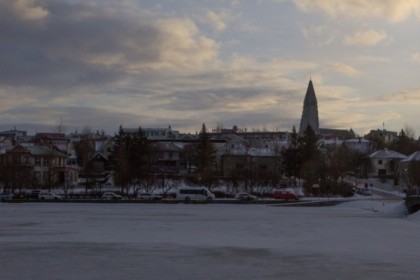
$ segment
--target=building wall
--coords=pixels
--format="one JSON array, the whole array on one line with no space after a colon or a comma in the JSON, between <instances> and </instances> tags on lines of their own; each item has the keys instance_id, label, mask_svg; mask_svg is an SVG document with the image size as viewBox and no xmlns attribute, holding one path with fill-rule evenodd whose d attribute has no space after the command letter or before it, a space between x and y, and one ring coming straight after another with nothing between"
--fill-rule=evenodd
<instances>
[{"instance_id":1,"label":"building wall","mask_svg":"<svg viewBox=\"0 0 420 280\"><path fill-rule=\"evenodd\" d=\"M374 158L370 161L372 162L373 176L391 176L396 175L397 170L400 159L379 158Z\"/></svg>"}]
</instances>

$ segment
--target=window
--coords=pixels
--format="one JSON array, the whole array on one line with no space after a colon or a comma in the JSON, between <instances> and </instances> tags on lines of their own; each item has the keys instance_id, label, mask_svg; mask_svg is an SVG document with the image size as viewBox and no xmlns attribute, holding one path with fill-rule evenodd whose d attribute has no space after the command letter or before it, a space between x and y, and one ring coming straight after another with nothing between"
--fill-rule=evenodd
<instances>
[{"instance_id":1,"label":"window","mask_svg":"<svg viewBox=\"0 0 420 280\"><path fill-rule=\"evenodd\" d=\"M94 162L94 169L96 172L100 172L104 171L104 163L102 162Z\"/></svg>"},{"instance_id":2,"label":"window","mask_svg":"<svg viewBox=\"0 0 420 280\"><path fill-rule=\"evenodd\" d=\"M182 189L181 191L180 189L180 194L198 194L207 195L207 191L203 189Z\"/></svg>"},{"instance_id":3,"label":"window","mask_svg":"<svg viewBox=\"0 0 420 280\"><path fill-rule=\"evenodd\" d=\"M50 178L49 179L50 175L49 177L49 172L43 172L42 175L42 181L44 182L48 182Z\"/></svg>"},{"instance_id":4,"label":"window","mask_svg":"<svg viewBox=\"0 0 420 280\"><path fill-rule=\"evenodd\" d=\"M39 171L35 171L34 174L36 181L39 182L41 181L41 172Z\"/></svg>"},{"instance_id":5,"label":"window","mask_svg":"<svg viewBox=\"0 0 420 280\"><path fill-rule=\"evenodd\" d=\"M378 165L382 165L383 163L383 161L382 160L378 160Z\"/></svg>"},{"instance_id":6,"label":"window","mask_svg":"<svg viewBox=\"0 0 420 280\"><path fill-rule=\"evenodd\" d=\"M37 157L35 159L35 165L41 165L41 158Z\"/></svg>"},{"instance_id":7,"label":"window","mask_svg":"<svg viewBox=\"0 0 420 280\"><path fill-rule=\"evenodd\" d=\"M236 164L236 169L240 169L240 170L244 169L244 165L242 164Z\"/></svg>"},{"instance_id":8,"label":"window","mask_svg":"<svg viewBox=\"0 0 420 280\"><path fill-rule=\"evenodd\" d=\"M268 166L266 165L259 165L259 169L262 170L267 170L268 168Z\"/></svg>"}]
</instances>

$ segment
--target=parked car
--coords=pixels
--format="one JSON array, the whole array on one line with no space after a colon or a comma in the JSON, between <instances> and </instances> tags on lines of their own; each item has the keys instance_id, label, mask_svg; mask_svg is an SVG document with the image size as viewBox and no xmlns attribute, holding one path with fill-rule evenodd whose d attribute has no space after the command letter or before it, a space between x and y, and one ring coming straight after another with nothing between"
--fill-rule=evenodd
<instances>
[{"instance_id":1,"label":"parked car","mask_svg":"<svg viewBox=\"0 0 420 280\"><path fill-rule=\"evenodd\" d=\"M62 196L60 195L48 192L46 193L40 193L39 195L39 199L44 200L61 200L62 198Z\"/></svg>"},{"instance_id":2,"label":"parked car","mask_svg":"<svg viewBox=\"0 0 420 280\"><path fill-rule=\"evenodd\" d=\"M32 190L29 194L29 198L34 199L39 199L39 196L41 192L40 190Z\"/></svg>"},{"instance_id":3,"label":"parked car","mask_svg":"<svg viewBox=\"0 0 420 280\"><path fill-rule=\"evenodd\" d=\"M138 199L143 200L161 200L162 198L162 196L157 194L149 193L139 193L137 197Z\"/></svg>"},{"instance_id":4,"label":"parked car","mask_svg":"<svg viewBox=\"0 0 420 280\"><path fill-rule=\"evenodd\" d=\"M10 193L1 193L0 196L0 201L4 202L5 201L9 201L13 199L14 195Z\"/></svg>"},{"instance_id":5,"label":"parked car","mask_svg":"<svg viewBox=\"0 0 420 280\"><path fill-rule=\"evenodd\" d=\"M242 200L256 200L258 197L245 192L240 192L242 193L238 193L235 195L235 199Z\"/></svg>"},{"instance_id":6,"label":"parked car","mask_svg":"<svg viewBox=\"0 0 420 280\"><path fill-rule=\"evenodd\" d=\"M211 193L209 189L205 187L178 187L176 195L176 199L179 201L183 201L187 203L191 201L210 201L214 199L215 199L215 194Z\"/></svg>"},{"instance_id":7,"label":"parked car","mask_svg":"<svg viewBox=\"0 0 420 280\"><path fill-rule=\"evenodd\" d=\"M372 191L368 189L362 188L357 188L356 191L357 194L365 196L372 196Z\"/></svg>"},{"instance_id":8,"label":"parked car","mask_svg":"<svg viewBox=\"0 0 420 280\"><path fill-rule=\"evenodd\" d=\"M285 190L277 190L273 192L273 198L277 199L290 200L297 200L299 199L297 195L289 191Z\"/></svg>"},{"instance_id":9,"label":"parked car","mask_svg":"<svg viewBox=\"0 0 420 280\"><path fill-rule=\"evenodd\" d=\"M122 196L117 194L113 192L105 192L104 194L103 192L102 199L107 200L121 200L123 197Z\"/></svg>"}]
</instances>

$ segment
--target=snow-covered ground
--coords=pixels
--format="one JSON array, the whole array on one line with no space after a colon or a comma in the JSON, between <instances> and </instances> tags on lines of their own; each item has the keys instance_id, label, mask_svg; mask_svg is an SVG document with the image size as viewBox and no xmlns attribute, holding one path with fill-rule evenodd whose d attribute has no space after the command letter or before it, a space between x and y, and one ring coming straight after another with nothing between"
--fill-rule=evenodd
<instances>
[{"instance_id":1,"label":"snow-covered ground","mask_svg":"<svg viewBox=\"0 0 420 280\"><path fill-rule=\"evenodd\" d=\"M0 279L40 279L197 279L418 279L420 275L420 241L420 213L407 217L402 202L396 202L366 199L341 204L333 207L292 207L261 205L197 204L84 204L50 203L0 203Z\"/></svg>"}]
</instances>

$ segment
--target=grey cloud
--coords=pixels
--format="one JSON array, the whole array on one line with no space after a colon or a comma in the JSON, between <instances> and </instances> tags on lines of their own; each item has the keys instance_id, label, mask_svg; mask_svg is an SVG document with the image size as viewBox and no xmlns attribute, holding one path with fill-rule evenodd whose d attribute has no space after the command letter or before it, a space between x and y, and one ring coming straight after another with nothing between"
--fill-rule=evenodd
<instances>
[{"instance_id":1,"label":"grey cloud","mask_svg":"<svg viewBox=\"0 0 420 280\"><path fill-rule=\"evenodd\" d=\"M283 109L280 107L287 106L282 101L287 100L287 102L291 102L300 101L301 97L299 93L294 91L286 91L278 89L259 87L254 88L250 87L236 88L225 87L223 88L216 88L191 91L173 92L167 95L168 100L172 100L168 103L163 105L159 105L159 109L166 109L175 111L194 110L202 110L223 111L238 110L241 103L247 100L251 100L259 97L263 98L265 95L270 94L274 95L273 100L279 104L279 109ZM237 108L234 108L235 104L239 104Z\"/></svg>"},{"instance_id":2,"label":"grey cloud","mask_svg":"<svg viewBox=\"0 0 420 280\"><path fill-rule=\"evenodd\" d=\"M171 43L177 42L177 34L172 34L166 24L153 21L140 15L135 16L131 13L108 9L99 5L77 4L70 4L60 1L47 0L34 2L44 4L43 8L48 11L47 15L36 22L24 20L15 13L10 13L12 1L0 1L0 60L2 64L0 72L0 84L13 86L28 85L51 87L52 86L67 86L88 84L101 85L127 78L140 71L152 71L168 62L168 59L177 59L177 55L186 57L190 56L188 63L194 63L201 60L199 51L212 53L215 46L200 37L195 38L194 25L186 20L177 22L191 32L181 35L199 42L206 42L201 45L192 43L183 50L175 49L176 53L172 54L174 48L178 48ZM192 50L190 46L194 46L198 49ZM167 55L168 50L173 56Z\"/></svg>"},{"instance_id":3,"label":"grey cloud","mask_svg":"<svg viewBox=\"0 0 420 280\"><path fill-rule=\"evenodd\" d=\"M1 22L0 27L0 60L2 64L0 71L0 81L1 85L24 86L46 86L50 87L56 85L68 86L80 83L98 83L113 80L118 74L115 70L111 70L88 63L82 59L83 49L89 48L91 42L86 34L90 32L91 39L96 36L94 28L81 25L69 16L65 16L48 7L49 15L40 22L36 22L24 20L12 13L8 13L8 5L14 1L1 2L0 11ZM100 33L108 27L98 25L96 31ZM106 19L97 16L97 20L103 24ZM62 6L67 5L59 2L47 2ZM85 33L79 33L84 29Z\"/></svg>"},{"instance_id":4,"label":"grey cloud","mask_svg":"<svg viewBox=\"0 0 420 280\"><path fill-rule=\"evenodd\" d=\"M19 127L26 128L26 127L37 128L53 128L61 121L68 130L75 130L87 126L95 129L104 130L110 133L117 131L120 125L127 127L134 127L151 125L155 125L160 122L164 123L168 122L162 118L151 118L147 116L139 114L132 114L120 112L112 112L107 110L89 107L78 107L65 106L47 109L43 107L17 107L2 114L7 117L8 121ZM7 124L0 124L0 127L5 127Z\"/></svg>"},{"instance_id":5,"label":"grey cloud","mask_svg":"<svg viewBox=\"0 0 420 280\"><path fill-rule=\"evenodd\" d=\"M179 111L187 109L192 110L200 110L220 108L225 107L227 102L233 102L249 98L261 94L259 91L261 89L239 88L235 89L225 88L221 88L217 89L211 89L192 91L177 92L171 93L172 100L171 103L161 107L164 108Z\"/></svg>"}]
</instances>

